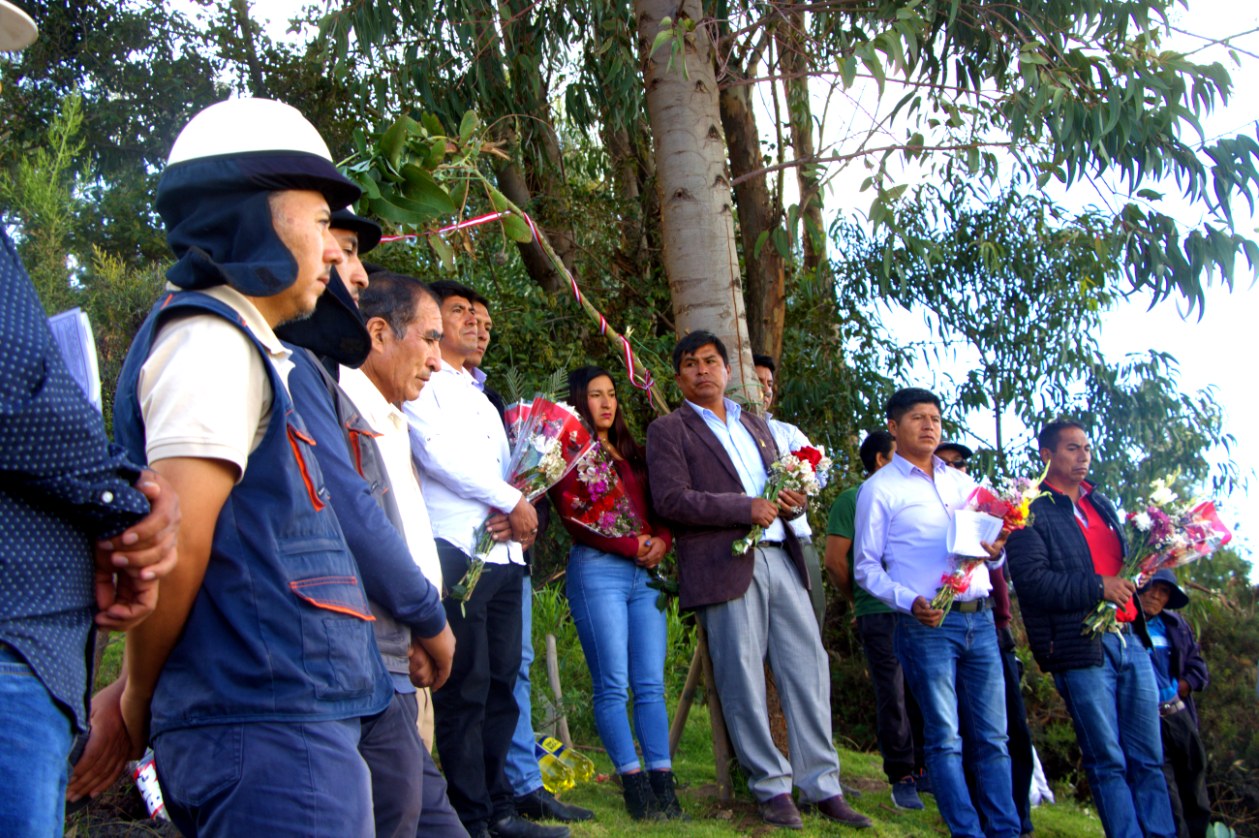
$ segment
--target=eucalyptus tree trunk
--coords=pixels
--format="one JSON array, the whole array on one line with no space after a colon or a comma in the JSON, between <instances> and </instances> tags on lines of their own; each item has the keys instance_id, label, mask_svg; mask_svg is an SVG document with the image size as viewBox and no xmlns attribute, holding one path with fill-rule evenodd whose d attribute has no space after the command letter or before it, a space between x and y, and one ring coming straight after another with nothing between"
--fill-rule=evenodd
<instances>
[{"instance_id":1,"label":"eucalyptus tree trunk","mask_svg":"<svg viewBox=\"0 0 1259 838\"><path fill-rule=\"evenodd\" d=\"M672 17L674 24L702 20L702 6L697 0L635 0L635 11L660 198L663 262L669 282L678 335L701 329L711 331L725 343L731 354L731 389L758 404L760 388L753 371L733 223L732 192L726 166L726 143L722 132L714 60L714 46L708 26L697 26L679 40L673 39L651 52L663 18Z\"/></svg>"},{"instance_id":2,"label":"eucalyptus tree trunk","mask_svg":"<svg viewBox=\"0 0 1259 838\"><path fill-rule=\"evenodd\" d=\"M774 31L787 98L791 143L796 161L810 161L816 156L808 84L810 70L803 12L793 10L778 19ZM803 271L823 277L829 273L821 189L817 165L806 164L795 167L800 198L800 214L803 230Z\"/></svg>"},{"instance_id":3,"label":"eucalyptus tree trunk","mask_svg":"<svg viewBox=\"0 0 1259 838\"><path fill-rule=\"evenodd\" d=\"M547 236L556 255L569 271L575 271L576 243L568 205L568 190L564 179L561 149L556 139L548 97L550 93L541 69L541 57L531 36L529 10L516 1L499 6L483 0L471 0L463 8L475 28L480 49L474 61L483 78L483 89L489 92L481 98L482 118L494 124L494 138L520 153L495 165L495 176L502 195L527 212ZM536 240L517 244L523 265L530 277L552 296L568 288L562 273ZM516 120L515 114L528 114L528 120ZM501 15L498 28L494 26L494 15ZM518 134L517 125L522 125L525 136Z\"/></svg>"},{"instance_id":4,"label":"eucalyptus tree trunk","mask_svg":"<svg viewBox=\"0 0 1259 838\"><path fill-rule=\"evenodd\" d=\"M726 67L733 78L721 90L719 100L721 118L728 142L731 172L737 183L734 190L738 214L738 229L743 251L747 290L747 321L753 350L777 358L781 356L785 318L785 269L783 256L770 236L781 218L781 208L771 198L767 177L763 172L741 181L738 179L764 168L759 134L750 95L752 86L740 83L744 74L729 61Z\"/></svg>"}]
</instances>

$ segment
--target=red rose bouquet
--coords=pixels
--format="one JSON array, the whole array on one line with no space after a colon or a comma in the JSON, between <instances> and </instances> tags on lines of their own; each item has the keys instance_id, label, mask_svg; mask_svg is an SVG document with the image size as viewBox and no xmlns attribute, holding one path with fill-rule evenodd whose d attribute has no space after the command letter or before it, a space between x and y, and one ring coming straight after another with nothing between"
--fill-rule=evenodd
<instances>
[{"instance_id":1,"label":"red rose bouquet","mask_svg":"<svg viewBox=\"0 0 1259 838\"><path fill-rule=\"evenodd\" d=\"M506 480L523 494L526 501L533 502L557 483L589 452L593 443L591 435L574 409L565 404L552 402L538 395L533 401L521 422L519 434L513 445ZM482 572L485 558L494 547L494 540L485 522L476 531L476 546L469 569L461 580L450 588L450 597L465 603L469 599Z\"/></svg>"},{"instance_id":2,"label":"red rose bouquet","mask_svg":"<svg viewBox=\"0 0 1259 838\"><path fill-rule=\"evenodd\" d=\"M805 446L781 458L771 465L768 479L760 497L774 502L784 489L801 493L811 497L816 495L820 490L819 476L829 471L833 464L822 449ZM753 527L747 536L735 542L732 549L733 556L742 556L759 541L765 529L758 525Z\"/></svg>"}]
</instances>

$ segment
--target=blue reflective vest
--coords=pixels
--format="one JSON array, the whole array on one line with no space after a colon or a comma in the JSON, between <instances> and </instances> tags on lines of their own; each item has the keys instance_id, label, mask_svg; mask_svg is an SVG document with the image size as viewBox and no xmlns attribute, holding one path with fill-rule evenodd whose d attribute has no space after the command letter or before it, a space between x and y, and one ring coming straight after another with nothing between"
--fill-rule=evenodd
<instances>
[{"instance_id":1,"label":"blue reflective vest","mask_svg":"<svg viewBox=\"0 0 1259 838\"><path fill-rule=\"evenodd\" d=\"M250 455L243 479L233 489L219 514L205 577L184 628L161 673L152 702L152 735L180 728L222 723L336 720L382 712L394 692L373 638L372 618L356 566L328 500L309 435L265 349L231 307L199 292L167 293L152 310L132 345L119 378L114 427L116 438L137 461L145 461L145 433L137 392L138 376L160 326L174 316L211 312L240 327L263 356L274 396L266 435Z\"/></svg>"}]
</instances>

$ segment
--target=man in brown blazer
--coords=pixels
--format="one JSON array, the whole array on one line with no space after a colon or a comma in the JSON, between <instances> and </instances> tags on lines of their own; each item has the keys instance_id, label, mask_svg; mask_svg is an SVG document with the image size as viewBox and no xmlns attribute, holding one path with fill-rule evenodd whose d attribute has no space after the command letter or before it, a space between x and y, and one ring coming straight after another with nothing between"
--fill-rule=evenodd
<instances>
[{"instance_id":1,"label":"man in brown blazer","mask_svg":"<svg viewBox=\"0 0 1259 838\"><path fill-rule=\"evenodd\" d=\"M780 518L802 515L805 496L784 490L776 503L760 497L778 452L767 424L724 396L730 372L726 348L716 336L700 330L681 339L673 351L675 378L686 401L677 411L650 424L647 437L648 471L655 510L673 526L678 557L681 607L695 610L707 634L716 683L731 739L766 824L801 829L801 816L790 794L794 783L800 790L800 799L829 819L857 827L870 826L869 819L850 808L841 793L837 755L830 737L829 672L808 595L808 577L798 543ZM790 764L773 744L767 715L763 664L768 657L788 723ZM755 524L765 528L760 541L740 556L732 548Z\"/></svg>"}]
</instances>

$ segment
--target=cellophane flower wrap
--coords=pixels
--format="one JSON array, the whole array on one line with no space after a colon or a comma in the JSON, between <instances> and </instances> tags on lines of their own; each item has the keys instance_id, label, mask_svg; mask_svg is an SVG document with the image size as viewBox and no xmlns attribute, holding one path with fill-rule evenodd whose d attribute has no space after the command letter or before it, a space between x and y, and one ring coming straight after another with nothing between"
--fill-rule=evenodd
<instances>
[{"instance_id":1,"label":"cellophane flower wrap","mask_svg":"<svg viewBox=\"0 0 1259 838\"><path fill-rule=\"evenodd\" d=\"M558 513L567 520L597 535L610 538L637 537L645 531L646 527L628 494L617 470L613 459L597 439L590 451L574 468L575 480L565 480L563 490L551 493ZM668 597L677 593L677 582L661 574L657 566L648 571L648 586L660 591L656 603L658 609L665 611Z\"/></svg>"},{"instance_id":2,"label":"cellophane flower wrap","mask_svg":"<svg viewBox=\"0 0 1259 838\"><path fill-rule=\"evenodd\" d=\"M833 462L825 455L824 449L804 446L777 460L770 467L770 473L760 497L775 502L783 490L798 492L810 497L816 496L822 487L818 479L832 468ZM732 549L733 556L742 556L760 540L764 533L764 528L758 525L753 527L747 536L735 542Z\"/></svg>"},{"instance_id":3,"label":"cellophane flower wrap","mask_svg":"<svg viewBox=\"0 0 1259 838\"><path fill-rule=\"evenodd\" d=\"M1046 493L1039 487L1047 473L1047 467L1038 478L1019 477L1006 478L994 490L979 484L968 498L965 508L1001 519L1003 531L1013 532L1031 524L1034 517L1030 510L1032 502ZM948 613L957 596L968 591L973 571L985 559L972 559L954 556L953 569L941 576L941 587L930 602L930 607Z\"/></svg>"},{"instance_id":4,"label":"cellophane flower wrap","mask_svg":"<svg viewBox=\"0 0 1259 838\"><path fill-rule=\"evenodd\" d=\"M1120 578L1132 580L1139 589L1159 569L1171 569L1208 556L1231 541L1231 533L1221 520L1213 502L1207 501L1184 502L1172 488L1170 479L1155 480L1149 495L1135 511L1128 513L1124 523L1129 549L1119 574ZM1120 629L1116 605L1104 599L1083 621L1082 634L1096 636L1108 631L1119 633Z\"/></svg>"},{"instance_id":5,"label":"cellophane flower wrap","mask_svg":"<svg viewBox=\"0 0 1259 838\"><path fill-rule=\"evenodd\" d=\"M619 476L613 459L597 440L588 453L574 468L576 479L567 481L564 490L553 494L557 510L562 517L598 535L611 538L636 536L644 530L643 524Z\"/></svg>"},{"instance_id":6,"label":"cellophane flower wrap","mask_svg":"<svg viewBox=\"0 0 1259 838\"><path fill-rule=\"evenodd\" d=\"M562 402L556 403L538 395L529 407L527 414L520 418L519 433L513 445L505 479L523 494L526 501L532 503L556 484L590 451L593 441L590 433L574 409ZM450 588L450 597L465 604L471 596L483 570L484 562L495 544L486 522L482 522L475 534L475 550L468 570L462 579Z\"/></svg>"}]
</instances>

